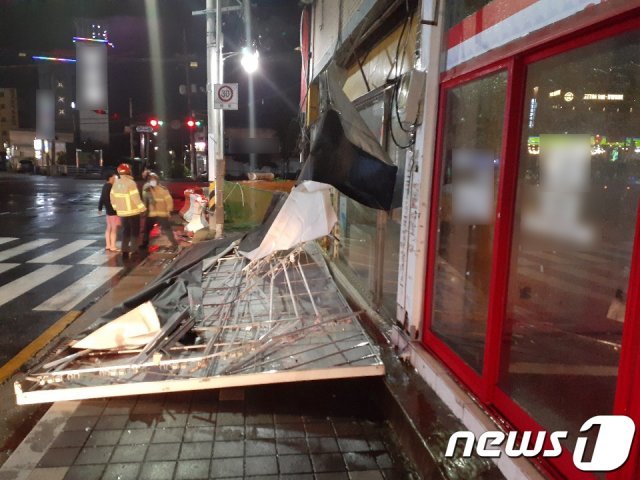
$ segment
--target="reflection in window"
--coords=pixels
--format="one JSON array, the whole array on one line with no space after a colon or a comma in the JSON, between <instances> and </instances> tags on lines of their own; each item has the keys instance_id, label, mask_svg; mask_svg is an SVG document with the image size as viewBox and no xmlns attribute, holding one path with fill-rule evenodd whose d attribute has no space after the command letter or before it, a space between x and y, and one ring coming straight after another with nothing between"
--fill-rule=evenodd
<instances>
[{"instance_id":1,"label":"reflection in window","mask_svg":"<svg viewBox=\"0 0 640 480\"><path fill-rule=\"evenodd\" d=\"M432 331L478 372L482 371L487 316L495 205L501 147L507 74L501 72L447 91L446 112L438 218L438 233L435 272L435 283L432 322Z\"/></svg>"},{"instance_id":2,"label":"reflection in window","mask_svg":"<svg viewBox=\"0 0 640 480\"><path fill-rule=\"evenodd\" d=\"M611 412L614 399L637 204L640 194L640 113L634 104L640 93L640 34L631 33L535 63L528 68L526 105L518 179L518 188L511 258L504 358L500 386L546 429L576 431L587 418Z\"/></svg>"}]
</instances>

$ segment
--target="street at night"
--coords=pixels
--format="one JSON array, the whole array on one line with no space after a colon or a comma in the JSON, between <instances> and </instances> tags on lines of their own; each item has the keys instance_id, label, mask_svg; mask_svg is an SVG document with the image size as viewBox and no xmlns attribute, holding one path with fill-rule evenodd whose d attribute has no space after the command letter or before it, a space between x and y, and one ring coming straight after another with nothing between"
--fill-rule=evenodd
<instances>
[{"instance_id":1,"label":"street at night","mask_svg":"<svg viewBox=\"0 0 640 480\"><path fill-rule=\"evenodd\" d=\"M0 173L0 222L2 226L0 280L0 315L2 319L0 341L0 362L5 363L70 310L81 310L102 296L106 289L113 287L133 264L126 264L116 255L104 250L104 213L99 217L97 206L103 181L60 177L48 177Z\"/></svg>"},{"instance_id":2,"label":"street at night","mask_svg":"<svg viewBox=\"0 0 640 480\"><path fill-rule=\"evenodd\" d=\"M0 480L638 480L640 475L640 0L0 0Z\"/></svg>"}]
</instances>

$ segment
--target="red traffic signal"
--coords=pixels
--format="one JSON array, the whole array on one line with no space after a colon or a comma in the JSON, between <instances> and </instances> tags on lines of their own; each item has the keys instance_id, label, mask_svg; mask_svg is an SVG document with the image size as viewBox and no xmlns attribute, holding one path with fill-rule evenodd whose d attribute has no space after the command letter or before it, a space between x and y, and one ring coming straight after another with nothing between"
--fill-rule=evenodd
<instances>
[{"instance_id":1,"label":"red traffic signal","mask_svg":"<svg viewBox=\"0 0 640 480\"><path fill-rule=\"evenodd\" d=\"M195 120L190 118L186 121L186 125L190 128L194 128L196 124Z\"/></svg>"},{"instance_id":2,"label":"red traffic signal","mask_svg":"<svg viewBox=\"0 0 640 480\"><path fill-rule=\"evenodd\" d=\"M158 126L158 120L154 118L153 118L149 120L149 125L154 128Z\"/></svg>"}]
</instances>

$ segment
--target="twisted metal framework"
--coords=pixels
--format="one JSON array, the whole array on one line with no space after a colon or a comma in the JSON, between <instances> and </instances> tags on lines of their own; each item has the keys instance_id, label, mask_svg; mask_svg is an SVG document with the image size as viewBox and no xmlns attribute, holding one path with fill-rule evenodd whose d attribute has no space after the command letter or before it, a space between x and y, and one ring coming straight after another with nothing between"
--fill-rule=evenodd
<instances>
[{"instance_id":1,"label":"twisted metal framework","mask_svg":"<svg viewBox=\"0 0 640 480\"><path fill-rule=\"evenodd\" d=\"M279 252L251 263L233 248L221 256L203 261L202 305L195 304L190 295L190 306L173 314L154 338L142 349L70 352L69 346L58 350L56 358L40 365L14 386L19 404L100 397L297 381L330 378L383 375L384 369L377 346L373 345L357 320L358 312L352 311L334 282L317 245L311 242L285 253ZM184 344L187 333L195 334L195 343Z\"/></svg>"}]
</instances>

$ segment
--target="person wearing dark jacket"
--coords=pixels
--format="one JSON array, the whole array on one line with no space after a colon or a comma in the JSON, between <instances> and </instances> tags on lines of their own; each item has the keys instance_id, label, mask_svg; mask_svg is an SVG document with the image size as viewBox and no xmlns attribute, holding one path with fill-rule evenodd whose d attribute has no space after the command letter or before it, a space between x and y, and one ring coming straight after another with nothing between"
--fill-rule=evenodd
<instances>
[{"instance_id":1,"label":"person wearing dark jacket","mask_svg":"<svg viewBox=\"0 0 640 480\"><path fill-rule=\"evenodd\" d=\"M111 173L103 186L98 206L99 213L104 208L106 212L106 222L107 224L105 234L106 250L117 252L121 251L116 247L117 233L118 228L120 225L120 220L111 202L110 196L111 190L116 178L116 173Z\"/></svg>"}]
</instances>

